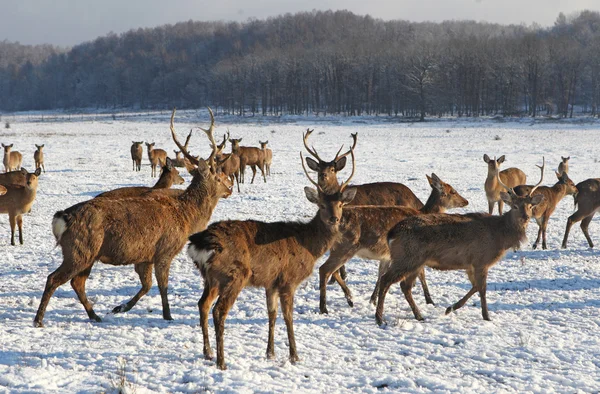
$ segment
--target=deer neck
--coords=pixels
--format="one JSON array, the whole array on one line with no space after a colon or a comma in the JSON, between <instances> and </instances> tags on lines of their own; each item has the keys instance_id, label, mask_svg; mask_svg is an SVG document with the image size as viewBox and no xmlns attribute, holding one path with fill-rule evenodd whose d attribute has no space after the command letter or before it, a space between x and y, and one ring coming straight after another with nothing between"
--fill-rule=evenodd
<instances>
[{"instance_id":1,"label":"deer neck","mask_svg":"<svg viewBox=\"0 0 600 394\"><path fill-rule=\"evenodd\" d=\"M494 216L489 216L490 220L500 220L502 224L501 226L493 226L500 234L495 238L501 241L501 247L505 250L512 248L518 247L522 241L526 240L526 230L529 220L522 223L519 218L520 214L519 210L515 209L511 209L510 211L506 212L500 217Z\"/></svg>"},{"instance_id":2,"label":"deer neck","mask_svg":"<svg viewBox=\"0 0 600 394\"><path fill-rule=\"evenodd\" d=\"M155 189L167 189L171 187L173 183L171 178L168 174L168 171L163 171L160 178L152 188Z\"/></svg>"},{"instance_id":3,"label":"deer neck","mask_svg":"<svg viewBox=\"0 0 600 394\"><path fill-rule=\"evenodd\" d=\"M446 210L447 209L440 204L440 192L433 188L426 203L419 211L424 214L437 213L445 213Z\"/></svg>"},{"instance_id":4,"label":"deer neck","mask_svg":"<svg viewBox=\"0 0 600 394\"><path fill-rule=\"evenodd\" d=\"M299 243L315 258L313 264L316 263L316 260L327 252L338 239L340 232L339 227L333 228L325 225L320 217L319 211L310 222L300 224L301 227L299 233Z\"/></svg>"},{"instance_id":5,"label":"deer neck","mask_svg":"<svg viewBox=\"0 0 600 394\"><path fill-rule=\"evenodd\" d=\"M549 190L551 190L553 199L558 202L559 201L566 195L567 189L567 185L563 183L557 183Z\"/></svg>"},{"instance_id":6,"label":"deer neck","mask_svg":"<svg viewBox=\"0 0 600 394\"><path fill-rule=\"evenodd\" d=\"M185 213L185 216L191 225L192 232L197 232L205 229L220 198L217 194L216 186L202 176L195 176L190 185L178 198Z\"/></svg>"}]
</instances>

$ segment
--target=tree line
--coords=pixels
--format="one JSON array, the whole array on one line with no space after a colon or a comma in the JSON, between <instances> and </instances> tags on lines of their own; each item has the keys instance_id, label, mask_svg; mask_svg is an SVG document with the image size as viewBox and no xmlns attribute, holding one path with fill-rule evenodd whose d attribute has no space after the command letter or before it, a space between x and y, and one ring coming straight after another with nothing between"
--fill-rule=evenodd
<instances>
[{"instance_id":1,"label":"tree line","mask_svg":"<svg viewBox=\"0 0 600 394\"><path fill-rule=\"evenodd\" d=\"M68 49L49 46L27 46L0 41L0 111L87 108L196 108L208 105L229 113L274 115L302 114L386 115L424 118L428 116L532 116L549 115L572 117L574 112L597 116L600 96L600 12L585 11L569 16L559 14L553 26L502 25L470 21L421 22L385 21L344 11L313 11L244 22L186 22L107 35Z\"/></svg>"}]
</instances>

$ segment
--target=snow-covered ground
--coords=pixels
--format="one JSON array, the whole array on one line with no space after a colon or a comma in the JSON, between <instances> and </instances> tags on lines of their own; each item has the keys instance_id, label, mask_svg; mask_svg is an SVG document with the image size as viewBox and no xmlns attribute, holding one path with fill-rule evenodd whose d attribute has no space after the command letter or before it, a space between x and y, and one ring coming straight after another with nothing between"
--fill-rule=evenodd
<instances>
[{"instance_id":1,"label":"snow-covered ground","mask_svg":"<svg viewBox=\"0 0 600 394\"><path fill-rule=\"evenodd\" d=\"M24 246L10 247L8 217L3 214L0 224L0 392L112 392L118 384L120 367L124 369L128 388L137 392L460 392L598 392L600 388L600 254L589 248L578 225L572 228L568 250L559 249L566 221L573 210L572 197L562 200L548 226L548 251L530 249L538 227L533 221L528 228L529 242L518 253L511 252L489 272L488 301L492 322L483 322L477 295L459 312L445 317L445 308L462 297L470 286L464 272L428 272L428 280L436 306L427 306L417 289L415 298L426 320L415 321L398 286L393 286L386 300L387 328L378 328L369 299L375 281L376 263L355 258L348 263L349 283L356 303L350 309L337 285L329 288L329 315L319 315L317 272L301 286L295 297L295 329L301 363L289 364L285 326L280 316L276 328L276 360L266 360L267 316L264 289L244 289L234 306L226 323L225 350L229 370L220 372L212 361L203 360L197 303L202 291L202 279L185 253L180 253L171 266L169 295L174 321L162 321L160 297L156 285L128 314L109 315L113 307L129 299L140 287L133 268L96 264L87 285L88 295L104 322L91 323L68 283L57 290L50 302L43 329L31 327L47 276L61 264L61 250L55 247L50 224L54 212L115 187L153 184L146 155L141 173L132 172L129 148L132 140L154 141L171 154L173 149L166 113L126 120L51 122L35 123L19 117L11 118L11 130L0 129L0 139L23 153L25 167L32 170L34 143L45 144L46 172L40 178L38 196L31 213L24 218ZM500 123L492 121L442 121L418 124L346 118L282 120L217 118L217 140L229 126L232 136L251 146L267 138L274 152L272 174L266 185L259 179L218 204L212 219L308 220L316 210L305 198L302 188L307 184L299 160L303 130L315 127L312 142L323 157L332 157L343 142L348 146L351 132L359 131L355 182L394 181L408 185L424 202L430 190L424 174L436 173L471 202L464 212L488 210L483 185L487 170L482 155L507 155L504 167L519 166L532 182L537 181L542 155L547 158L546 185L555 183L553 172L562 156L570 155L570 177L576 182L600 175L598 123ZM175 125L182 139L193 125L207 125L206 114L190 111L178 114ZM206 137L198 132L192 140L190 150L205 155L209 150ZM600 243L600 219L596 218L590 226L591 238Z\"/></svg>"}]
</instances>

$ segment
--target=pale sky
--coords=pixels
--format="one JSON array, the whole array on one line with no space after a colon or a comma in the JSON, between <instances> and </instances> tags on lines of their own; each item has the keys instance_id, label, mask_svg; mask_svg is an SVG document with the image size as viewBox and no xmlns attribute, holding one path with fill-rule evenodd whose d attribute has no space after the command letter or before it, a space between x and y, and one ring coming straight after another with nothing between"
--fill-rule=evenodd
<instances>
[{"instance_id":1,"label":"pale sky","mask_svg":"<svg viewBox=\"0 0 600 394\"><path fill-rule=\"evenodd\" d=\"M537 23L543 26L551 26L560 12L567 14L586 9L600 11L600 0L302 0L215 0L211 1L185 0L0 0L0 40L17 41L23 44L37 44L48 43L56 45L69 46L93 39L111 32L120 33L139 27L151 27L188 20L207 21L213 20L244 21L251 17L261 19L289 12L293 13L301 11L346 9L360 15L368 14L376 18L387 20L434 21L467 19L505 24Z\"/></svg>"}]
</instances>

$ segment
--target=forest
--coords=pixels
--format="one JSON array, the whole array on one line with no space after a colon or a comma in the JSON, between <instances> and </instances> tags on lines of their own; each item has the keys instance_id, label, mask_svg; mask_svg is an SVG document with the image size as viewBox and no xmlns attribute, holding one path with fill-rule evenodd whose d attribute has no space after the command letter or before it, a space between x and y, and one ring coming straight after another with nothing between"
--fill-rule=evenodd
<instances>
[{"instance_id":1,"label":"forest","mask_svg":"<svg viewBox=\"0 0 600 394\"><path fill-rule=\"evenodd\" d=\"M68 49L49 45L28 46L6 41L0 42L0 112L86 108L121 109L197 108L208 105L222 112L243 115L376 115L409 117L423 120L428 117L527 116L571 117L575 115L600 116L600 12L584 11L571 15L559 14L553 26L503 25L472 21L414 22L402 20L386 21L345 11L314 11L243 22L186 22L107 35Z\"/></svg>"}]
</instances>

